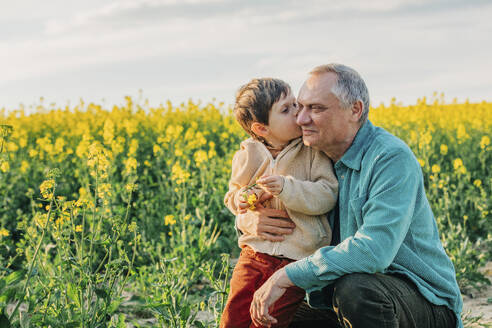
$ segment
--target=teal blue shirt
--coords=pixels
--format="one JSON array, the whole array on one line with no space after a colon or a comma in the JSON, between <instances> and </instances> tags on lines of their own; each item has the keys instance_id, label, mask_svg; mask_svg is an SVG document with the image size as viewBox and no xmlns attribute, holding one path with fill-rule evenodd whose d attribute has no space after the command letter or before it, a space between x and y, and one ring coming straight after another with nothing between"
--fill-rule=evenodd
<instances>
[{"instance_id":1,"label":"teal blue shirt","mask_svg":"<svg viewBox=\"0 0 492 328\"><path fill-rule=\"evenodd\" d=\"M416 285L424 297L434 304L447 306L454 311L457 317L457 327L463 327L460 316L462 308L462 301L453 264L445 252L440 240L436 223L424 189L423 175L419 164L413 153L405 143L391 134L367 121L359 130L352 144L343 156L334 166L339 182L339 211L340 243L336 246L323 247L310 256L286 266L286 273L293 283L307 291L309 304L315 307L324 307L320 297L316 297L321 289L343 275L359 272L370 273L401 273L410 278ZM331 212L330 221L333 227L334 216Z\"/></svg>"}]
</instances>

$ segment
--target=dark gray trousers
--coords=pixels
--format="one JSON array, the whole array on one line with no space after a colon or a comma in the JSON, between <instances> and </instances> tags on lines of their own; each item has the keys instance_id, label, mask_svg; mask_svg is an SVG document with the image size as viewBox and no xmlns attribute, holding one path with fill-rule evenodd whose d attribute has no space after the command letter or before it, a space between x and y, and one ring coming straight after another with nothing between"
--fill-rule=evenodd
<instances>
[{"instance_id":1,"label":"dark gray trousers","mask_svg":"<svg viewBox=\"0 0 492 328\"><path fill-rule=\"evenodd\" d=\"M303 327L314 328L320 327L327 328L391 328L395 327L406 328L456 328L456 316L447 306L437 306L427 301L420 293L414 283L404 276L377 273L373 274L356 273L344 276L323 290L326 304L332 305L332 309L322 310L311 309L307 304L302 304L289 328L299 328Z\"/></svg>"}]
</instances>

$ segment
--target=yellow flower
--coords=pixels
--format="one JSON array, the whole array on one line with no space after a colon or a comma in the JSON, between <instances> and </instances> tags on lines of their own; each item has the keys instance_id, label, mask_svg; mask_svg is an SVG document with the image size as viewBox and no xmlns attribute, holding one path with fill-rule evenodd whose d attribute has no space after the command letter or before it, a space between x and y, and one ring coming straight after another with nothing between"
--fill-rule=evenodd
<instances>
[{"instance_id":1,"label":"yellow flower","mask_svg":"<svg viewBox=\"0 0 492 328\"><path fill-rule=\"evenodd\" d=\"M82 230L82 225L78 225L75 227L75 231L77 232L81 232Z\"/></svg>"},{"instance_id":2,"label":"yellow flower","mask_svg":"<svg viewBox=\"0 0 492 328\"><path fill-rule=\"evenodd\" d=\"M460 158L458 158L454 160L453 163L454 168L457 173L464 174L468 171L467 170L462 161Z\"/></svg>"},{"instance_id":3,"label":"yellow flower","mask_svg":"<svg viewBox=\"0 0 492 328\"><path fill-rule=\"evenodd\" d=\"M191 176L189 172L187 172L183 169L181 167L179 164L180 163L175 163L171 169L172 177L171 177L178 185L186 182L190 177Z\"/></svg>"},{"instance_id":4,"label":"yellow flower","mask_svg":"<svg viewBox=\"0 0 492 328\"><path fill-rule=\"evenodd\" d=\"M440 171L441 170L439 165L435 164L432 166L432 173L439 173Z\"/></svg>"},{"instance_id":5,"label":"yellow flower","mask_svg":"<svg viewBox=\"0 0 492 328\"><path fill-rule=\"evenodd\" d=\"M175 153L176 157L180 157L183 156L183 152L182 150L178 148L178 149L175 150Z\"/></svg>"},{"instance_id":6,"label":"yellow flower","mask_svg":"<svg viewBox=\"0 0 492 328\"><path fill-rule=\"evenodd\" d=\"M247 202L250 206L249 208L250 210L254 210L256 208L255 205L255 204L257 201L258 200L256 194L254 193L249 194L249 197L245 192L243 196L244 197L245 197Z\"/></svg>"},{"instance_id":7,"label":"yellow flower","mask_svg":"<svg viewBox=\"0 0 492 328\"><path fill-rule=\"evenodd\" d=\"M480 145L481 149L485 149L490 143L490 138L488 136L484 136L481 138Z\"/></svg>"},{"instance_id":8,"label":"yellow flower","mask_svg":"<svg viewBox=\"0 0 492 328\"><path fill-rule=\"evenodd\" d=\"M126 173L130 173L136 169L138 164L137 160L135 158L131 157L125 161L125 171Z\"/></svg>"},{"instance_id":9,"label":"yellow flower","mask_svg":"<svg viewBox=\"0 0 492 328\"><path fill-rule=\"evenodd\" d=\"M23 160L21 163L20 171L23 173L25 173L29 167L29 163L27 161Z\"/></svg>"},{"instance_id":10,"label":"yellow flower","mask_svg":"<svg viewBox=\"0 0 492 328\"><path fill-rule=\"evenodd\" d=\"M480 187L482 183L483 182L479 179L475 179L477 180L474 180L473 184L477 187Z\"/></svg>"},{"instance_id":11,"label":"yellow flower","mask_svg":"<svg viewBox=\"0 0 492 328\"><path fill-rule=\"evenodd\" d=\"M448 152L448 146L444 144L441 144L440 148L440 152L442 155L446 155Z\"/></svg>"},{"instance_id":12,"label":"yellow flower","mask_svg":"<svg viewBox=\"0 0 492 328\"><path fill-rule=\"evenodd\" d=\"M0 171L4 172L4 173L8 171L10 168L9 163L6 161L0 161Z\"/></svg>"},{"instance_id":13,"label":"yellow flower","mask_svg":"<svg viewBox=\"0 0 492 328\"><path fill-rule=\"evenodd\" d=\"M164 219L165 226L166 225L174 225L176 222L175 218L174 220L174 215L166 215Z\"/></svg>"},{"instance_id":14,"label":"yellow flower","mask_svg":"<svg viewBox=\"0 0 492 328\"><path fill-rule=\"evenodd\" d=\"M198 150L198 151L194 153L194 159L198 168L199 166L200 168L201 164L202 164L208 160L207 154L206 152L202 150Z\"/></svg>"},{"instance_id":15,"label":"yellow flower","mask_svg":"<svg viewBox=\"0 0 492 328\"><path fill-rule=\"evenodd\" d=\"M5 237L9 236L9 231L4 228L1 228L0 231L0 236L4 236Z\"/></svg>"},{"instance_id":16,"label":"yellow flower","mask_svg":"<svg viewBox=\"0 0 492 328\"><path fill-rule=\"evenodd\" d=\"M424 167L425 165L425 161L424 160L419 158L418 161L421 167Z\"/></svg>"},{"instance_id":17,"label":"yellow flower","mask_svg":"<svg viewBox=\"0 0 492 328\"><path fill-rule=\"evenodd\" d=\"M49 200L53 197L52 188L54 187L55 183L54 179L49 179L44 181L43 181L39 188L43 197L44 198Z\"/></svg>"},{"instance_id":18,"label":"yellow flower","mask_svg":"<svg viewBox=\"0 0 492 328\"><path fill-rule=\"evenodd\" d=\"M457 170L462 166L463 166L463 163L461 159L460 158L456 158L453 162L454 169Z\"/></svg>"},{"instance_id":19,"label":"yellow flower","mask_svg":"<svg viewBox=\"0 0 492 328\"><path fill-rule=\"evenodd\" d=\"M127 192L131 192L137 189L137 184L129 183L125 185L125 189Z\"/></svg>"}]
</instances>

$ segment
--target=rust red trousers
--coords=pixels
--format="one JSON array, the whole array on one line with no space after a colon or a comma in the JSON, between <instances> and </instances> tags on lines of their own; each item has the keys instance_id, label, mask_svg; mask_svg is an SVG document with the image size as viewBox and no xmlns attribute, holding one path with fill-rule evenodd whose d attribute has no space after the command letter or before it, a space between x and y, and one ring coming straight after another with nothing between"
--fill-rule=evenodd
<instances>
[{"instance_id":1,"label":"rust red trousers","mask_svg":"<svg viewBox=\"0 0 492 328\"><path fill-rule=\"evenodd\" d=\"M256 253L250 246L245 246L242 250L232 275L230 285L230 291L226 305L220 323L220 328L248 328L259 327L252 323L249 310L253 297L255 291L260 288L267 279L277 270L294 261L290 259L280 258L261 253ZM294 286L289 288L285 293L275 304L270 314L278 320L274 328L287 327L293 318L298 307L304 299L305 291L298 287Z\"/></svg>"}]
</instances>

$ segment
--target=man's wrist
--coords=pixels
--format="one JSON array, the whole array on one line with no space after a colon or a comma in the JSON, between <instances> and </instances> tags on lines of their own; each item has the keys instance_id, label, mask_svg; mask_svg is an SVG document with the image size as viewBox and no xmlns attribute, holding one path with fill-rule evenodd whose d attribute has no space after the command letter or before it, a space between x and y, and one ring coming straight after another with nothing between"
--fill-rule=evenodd
<instances>
[{"instance_id":1,"label":"man's wrist","mask_svg":"<svg viewBox=\"0 0 492 328\"><path fill-rule=\"evenodd\" d=\"M284 268L281 268L274 274L275 284L280 287L284 288L288 288L296 285L291 281L286 272Z\"/></svg>"}]
</instances>

